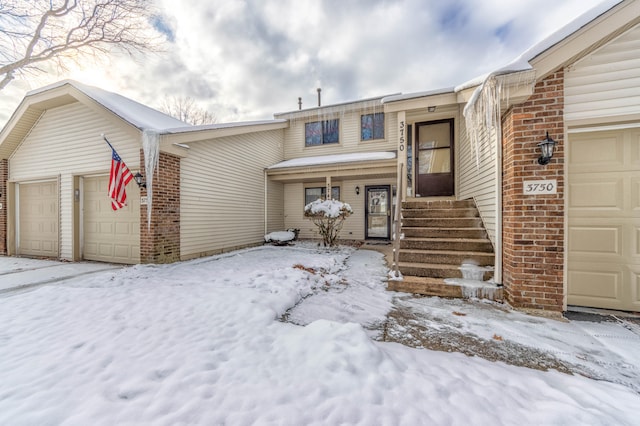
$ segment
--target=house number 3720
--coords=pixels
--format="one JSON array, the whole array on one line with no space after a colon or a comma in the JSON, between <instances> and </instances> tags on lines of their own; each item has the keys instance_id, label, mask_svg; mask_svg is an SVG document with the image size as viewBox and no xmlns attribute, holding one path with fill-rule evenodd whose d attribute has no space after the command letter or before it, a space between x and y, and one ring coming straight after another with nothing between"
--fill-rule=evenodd
<instances>
[{"instance_id":1,"label":"house number 3720","mask_svg":"<svg viewBox=\"0 0 640 426\"><path fill-rule=\"evenodd\" d=\"M523 181L523 191L525 195L553 194L557 194L557 180L553 179L549 180Z\"/></svg>"}]
</instances>

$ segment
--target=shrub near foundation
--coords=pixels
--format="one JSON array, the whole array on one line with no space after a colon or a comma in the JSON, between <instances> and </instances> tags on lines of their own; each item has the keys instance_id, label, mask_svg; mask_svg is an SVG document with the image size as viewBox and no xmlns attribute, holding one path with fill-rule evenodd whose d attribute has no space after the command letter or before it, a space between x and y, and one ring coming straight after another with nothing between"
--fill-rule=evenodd
<instances>
[{"instance_id":1,"label":"shrub near foundation","mask_svg":"<svg viewBox=\"0 0 640 426\"><path fill-rule=\"evenodd\" d=\"M325 200L319 199L306 205L304 209L304 216L312 221L316 226L323 240L324 247L334 247L345 219L353 213L353 211L350 205L336 200Z\"/></svg>"}]
</instances>

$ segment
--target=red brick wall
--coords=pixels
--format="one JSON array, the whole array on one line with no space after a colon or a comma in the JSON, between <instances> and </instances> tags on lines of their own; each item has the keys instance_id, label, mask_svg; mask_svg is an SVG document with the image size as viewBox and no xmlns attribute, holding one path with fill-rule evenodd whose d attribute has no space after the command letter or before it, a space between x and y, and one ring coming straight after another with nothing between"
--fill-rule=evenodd
<instances>
[{"instance_id":1,"label":"red brick wall","mask_svg":"<svg viewBox=\"0 0 640 426\"><path fill-rule=\"evenodd\" d=\"M147 211L147 205L140 205L140 263L170 263L180 260L180 158L166 153L161 152L158 165L153 180L153 192L151 224L148 228ZM141 189L141 196L147 196L146 189ZM141 150L141 164L144 164L144 155Z\"/></svg>"},{"instance_id":2,"label":"red brick wall","mask_svg":"<svg viewBox=\"0 0 640 426\"><path fill-rule=\"evenodd\" d=\"M7 191L8 169L8 159L0 160L0 204L3 206L0 210L0 254L5 255L7 254Z\"/></svg>"},{"instance_id":3,"label":"red brick wall","mask_svg":"<svg viewBox=\"0 0 640 426\"><path fill-rule=\"evenodd\" d=\"M526 103L512 107L503 117L503 282L508 300L514 307L556 311L561 311L563 306L564 196L564 126L563 117L564 101L563 92L564 74L562 69L552 74L536 85L534 93ZM558 184L557 195L523 195L524 180L556 179ZM536 162L540 152L537 144L545 138L547 132L557 143L553 157L548 165L540 165Z\"/></svg>"}]
</instances>

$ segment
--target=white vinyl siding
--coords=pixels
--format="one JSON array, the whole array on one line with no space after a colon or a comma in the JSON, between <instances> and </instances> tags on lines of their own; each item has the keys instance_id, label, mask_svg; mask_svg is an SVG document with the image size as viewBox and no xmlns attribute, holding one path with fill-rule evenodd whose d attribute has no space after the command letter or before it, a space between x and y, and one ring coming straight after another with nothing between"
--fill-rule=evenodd
<instances>
[{"instance_id":1,"label":"white vinyl siding","mask_svg":"<svg viewBox=\"0 0 640 426\"><path fill-rule=\"evenodd\" d=\"M260 243L264 240L265 220L265 180L264 168L282 160L281 150L282 130L274 130L220 138L206 141L190 143L189 155L181 160L181 255L183 259L226 251L236 248ZM273 201L268 203L273 206L279 203L278 184L270 184L271 194L276 196ZM279 223L277 208L268 226L276 227Z\"/></svg>"},{"instance_id":2,"label":"white vinyl siding","mask_svg":"<svg viewBox=\"0 0 640 426\"><path fill-rule=\"evenodd\" d=\"M104 133L114 146L123 160L131 170L138 170L140 153L139 134L132 128L128 128L123 125L118 126L111 120L80 103L75 103L47 110L10 158L9 180L15 182L23 182L56 177L60 178L60 258L73 260L73 211L74 199L73 176L108 172L111 164L111 151L100 135Z\"/></svg>"},{"instance_id":3,"label":"white vinyl siding","mask_svg":"<svg viewBox=\"0 0 640 426\"><path fill-rule=\"evenodd\" d=\"M471 144L467 135L464 120L459 120L460 131L457 146L457 154L458 164L457 168L458 180L458 199L465 199L474 198L490 240L495 244L496 240L497 196L499 196L496 183L497 151L497 143L495 135L483 134L477 151Z\"/></svg>"},{"instance_id":4,"label":"white vinyl siding","mask_svg":"<svg viewBox=\"0 0 640 426\"><path fill-rule=\"evenodd\" d=\"M346 240L363 240L365 236L365 186L390 185L396 185L396 179L355 179L353 180L332 180L332 187L340 187L340 200L349 204L354 211L346 220L338 238ZM285 184L285 228L300 228L299 238L320 238L317 233L317 229L309 219L304 218L305 188L322 186L322 183L312 182L308 183L297 183ZM355 187L360 187L360 193L356 194Z\"/></svg>"},{"instance_id":5,"label":"white vinyl siding","mask_svg":"<svg viewBox=\"0 0 640 426\"><path fill-rule=\"evenodd\" d=\"M568 68L565 74L565 121L599 119L606 117L636 115L640 113L640 47L640 24Z\"/></svg>"},{"instance_id":6,"label":"white vinyl siding","mask_svg":"<svg viewBox=\"0 0 640 426\"><path fill-rule=\"evenodd\" d=\"M277 231L285 230L284 211L284 183L279 182L268 181L267 198L267 233Z\"/></svg>"},{"instance_id":7,"label":"white vinyl siding","mask_svg":"<svg viewBox=\"0 0 640 426\"><path fill-rule=\"evenodd\" d=\"M385 139L380 139L365 141L361 141L361 115L367 113L382 112L382 108L375 110L369 108L361 110L349 112L342 114L312 115L305 119L299 118L291 119L290 127L284 131L284 150L285 160L303 157L378 151L391 151L396 149L397 119L397 114L385 114ZM305 146L305 123L334 118L340 119L340 142L336 144L331 144L315 146Z\"/></svg>"}]
</instances>

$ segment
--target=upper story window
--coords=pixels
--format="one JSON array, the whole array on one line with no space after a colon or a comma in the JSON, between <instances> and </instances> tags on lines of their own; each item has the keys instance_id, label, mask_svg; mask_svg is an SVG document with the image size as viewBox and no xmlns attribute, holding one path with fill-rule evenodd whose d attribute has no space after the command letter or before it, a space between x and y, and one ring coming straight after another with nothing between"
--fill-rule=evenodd
<instances>
[{"instance_id":1,"label":"upper story window","mask_svg":"<svg viewBox=\"0 0 640 426\"><path fill-rule=\"evenodd\" d=\"M361 140L363 141L379 139L384 139L384 113L375 113L371 114L366 114L361 116Z\"/></svg>"},{"instance_id":2,"label":"upper story window","mask_svg":"<svg viewBox=\"0 0 640 426\"><path fill-rule=\"evenodd\" d=\"M326 120L307 123L305 125L305 146L314 146L326 144L339 143L339 119L332 119L330 120Z\"/></svg>"}]
</instances>

